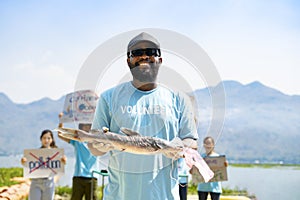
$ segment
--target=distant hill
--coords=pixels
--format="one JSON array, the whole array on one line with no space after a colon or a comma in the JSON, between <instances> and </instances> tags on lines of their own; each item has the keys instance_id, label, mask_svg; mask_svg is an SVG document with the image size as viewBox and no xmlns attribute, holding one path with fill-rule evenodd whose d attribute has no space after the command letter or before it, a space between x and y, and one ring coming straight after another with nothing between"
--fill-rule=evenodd
<instances>
[{"instance_id":1,"label":"distant hill","mask_svg":"<svg viewBox=\"0 0 300 200\"><path fill-rule=\"evenodd\" d=\"M58 100L52 100L48 98L44 98L40 100L27 104L16 104L11 101L4 93L0 93L0 128L1 126L0 135L1 138L0 143L0 155L14 154L18 154L23 153L24 148L36 148L40 147L40 142L39 138L42 130L47 129L54 129L58 124L58 115L62 110L64 102L64 96ZM56 143L57 143L59 147L65 147L68 149L70 149L69 145L64 143L58 139L56 139Z\"/></svg>"},{"instance_id":2,"label":"distant hill","mask_svg":"<svg viewBox=\"0 0 300 200\"><path fill-rule=\"evenodd\" d=\"M223 84L225 90L226 102L225 119L223 128L220 136L216 133L207 133L209 122L211 115L211 98L207 88L195 91L198 102L198 110L200 117L200 122L199 133L200 139L199 143L202 143L202 139L207 135L211 135L216 138L219 136L216 146L218 152L226 154L229 159L238 161L253 162L257 160L261 162L277 162L281 161L291 163L300 163L300 147L299 143L300 139L300 95L286 95L274 89L265 86L259 82L255 82L245 85L235 81L224 81ZM218 85L215 89L218 91Z\"/></svg>"},{"instance_id":3,"label":"distant hill","mask_svg":"<svg viewBox=\"0 0 300 200\"><path fill-rule=\"evenodd\" d=\"M206 88L195 91L198 104L199 122L199 146L201 150L202 139L208 134L213 136L217 139L216 151L220 153L225 154L230 161L238 161L253 162L258 159L261 162L277 162L281 161L291 163L300 163L300 147L299 143L300 139L300 95L286 95L276 90L263 85L259 82L255 82L245 85L235 81L224 81L223 84L225 91L226 100L225 119L221 135L214 133L206 133L211 122L212 117L211 113L212 109L210 91L219 92L220 85L213 88ZM43 129L54 129L58 124L58 113L62 110L64 102L64 96L57 100L53 100L46 98L27 104L15 104L4 94L0 92L0 155L15 154L22 153L23 149L39 147L40 143L39 139L40 133ZM65 148L67 154L71 154L73 151L71 146L61 141L56 137L57 144L61 147Z\"/></svg>"}]
</instances>

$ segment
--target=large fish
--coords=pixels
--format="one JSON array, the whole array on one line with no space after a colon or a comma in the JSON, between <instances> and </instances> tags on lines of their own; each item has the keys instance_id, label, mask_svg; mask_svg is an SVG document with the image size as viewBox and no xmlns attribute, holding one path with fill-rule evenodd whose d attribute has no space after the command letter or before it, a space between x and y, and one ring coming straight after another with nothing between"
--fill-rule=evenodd
<instances>
[{"instance_id":1,"label":"large fish","mask_svg":"<svg viewBox=\"0 0 300 200\"><path fill-rule=\"evenodd\" d=\"M125 134L118 134L108 131L108 129L98 130L91 130L90 132L86 132L82 130L77 129L65 128L60 127L55 130L59 132L61 136L68 139L75 140L83 142L100 142L106 144L110 144L113 148L113 150L117 150L125 152L128 152L136 154L144 154L148 155L161 153L164 154L171 152L175 154L183 151L184 146L182 140L179 138L175 138L171 141L166 140L158 138L146 136L141 136L140 134L129 129L123 128L120 130ZM184 155L182 153L181 157Z\"/></svg>"},{"instance_id":2,"label":"large fish","mask_svg":"<svg viewBox=\"0 0 300 200\"><path fill-rule=\"evenodd\" d=\"M206 163L196 150L186 147L185 148L181 139L176 137L172 141L168 141L160 138L156 138L147 136L142 136L138 133L126 128L122 128L121 130L125 135L110 132L106 129L100 130L91 130L90 132L86 132L82 130L69 128L57 127L56 131L60 132L60 136L68 139L75 140L83 142L100 142L106 144L110 144L113 148L115 150L137 154L142 154L149 155L161 153L166 155L170 153L179 155L179 157L184 157L187 164L191 169L194 165L198 169L198 173L201 174L205 181L208 182L214 175L214 174Z\"/></svg>"}]
</instances>

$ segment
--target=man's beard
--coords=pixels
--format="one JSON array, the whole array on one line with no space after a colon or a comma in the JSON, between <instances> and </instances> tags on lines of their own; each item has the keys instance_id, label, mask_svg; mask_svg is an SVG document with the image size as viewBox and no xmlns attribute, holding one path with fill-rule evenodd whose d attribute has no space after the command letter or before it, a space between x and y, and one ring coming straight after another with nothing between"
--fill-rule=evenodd
<instances>
[{"instance_id":1,"label":"man's beard","mask_svg":"<svg viewBox=\"0 0 300 200\"><path fill-rule=\"evenodd\" d=\"M130 66L131 72L134 78L141 82L145 82L147 83L151 82L155 82L158 74L159 64L155 62L148 61L146 62L139 61L132 64ZM143 66L144 65L146 66Z\"/></svg>"}]
</instances>

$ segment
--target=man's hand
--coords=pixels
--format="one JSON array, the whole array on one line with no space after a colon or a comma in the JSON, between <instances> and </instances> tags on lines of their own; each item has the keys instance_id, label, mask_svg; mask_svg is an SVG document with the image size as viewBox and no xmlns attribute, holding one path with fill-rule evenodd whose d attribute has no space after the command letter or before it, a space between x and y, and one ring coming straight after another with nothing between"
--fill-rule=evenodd
<instances>
[{"instance_id":1,"label":"man's hand","mask_svg":"<svg viewBox=\"0 0 300 200\"><path fill-rule=\"evenodd\" d=\"M58 137L62 140L68 143L70 143L70 139L67 139L62 136L61 137L61 132L58 131ZM59 116L57 117L59 117L59 121L60 121L63 115L62 111L60 114L59 112ZM63 127L63 123L59 122L58 128L62 128Z\"/></svg>"}]
</instances>

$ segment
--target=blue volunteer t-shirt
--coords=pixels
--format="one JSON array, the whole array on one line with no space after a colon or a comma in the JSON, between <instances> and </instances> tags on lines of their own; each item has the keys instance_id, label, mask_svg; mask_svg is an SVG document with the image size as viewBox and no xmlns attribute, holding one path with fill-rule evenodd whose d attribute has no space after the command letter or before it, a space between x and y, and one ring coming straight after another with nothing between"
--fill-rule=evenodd
<instances>
[{"instance_id":1,"label":"blue volunteer t-shirt","mask_svg":"<svg viewBox=\"0 0 300 200\"><path fill-rule=\"evenodd\" d=\"M150 91L141 91L135 88L131 82L126 82L105 92L100 96L96 110L92 129L102 129L102 127L108 127L111 132L123 134L120 130L121 127L128 128L140 133L143 136L148 136L160 138L170 141L176 137L183 138L197 138L192 108L188 97L178 93L173 92L167 88L160 86ZM110 156L108 168L109 172L109 182L104 191L104 199L108 200L123 199L121 200L131 199L159 200L162 199L179 199L177 183L178 176L177 161L174 162L161 154L153 155L140 155L117 151L110 151Z\"/></svg>"},{"instance_id":2,"label":"blue volunteer t-shirt","mask_svg":"<svg viewBox=\"0 0 300 200\"><path fill-rule=\"evenodd\" d=\"M179 158L178 161L178 168L179 178L179 182L180 184L184 184L188 183L191 178L191 176L189 172L190 168L187 165L184 159L185 158Z\"/></svg>"},{"instance_id":3,"label":"blue volunteer t-shirt","mask_svg":"<svg viewBox=\"0 0 300 200\"><path fill-rule=\"evenodd\" d=\"M97 157L93 156L90 152L88 148L86 143L70 140L70 144L74 146L75 152L76 161L75 162L74 176L87 177L92 177L92 171L95 170L99 170L97 161Z\"/></svg>"}]
</instances>

